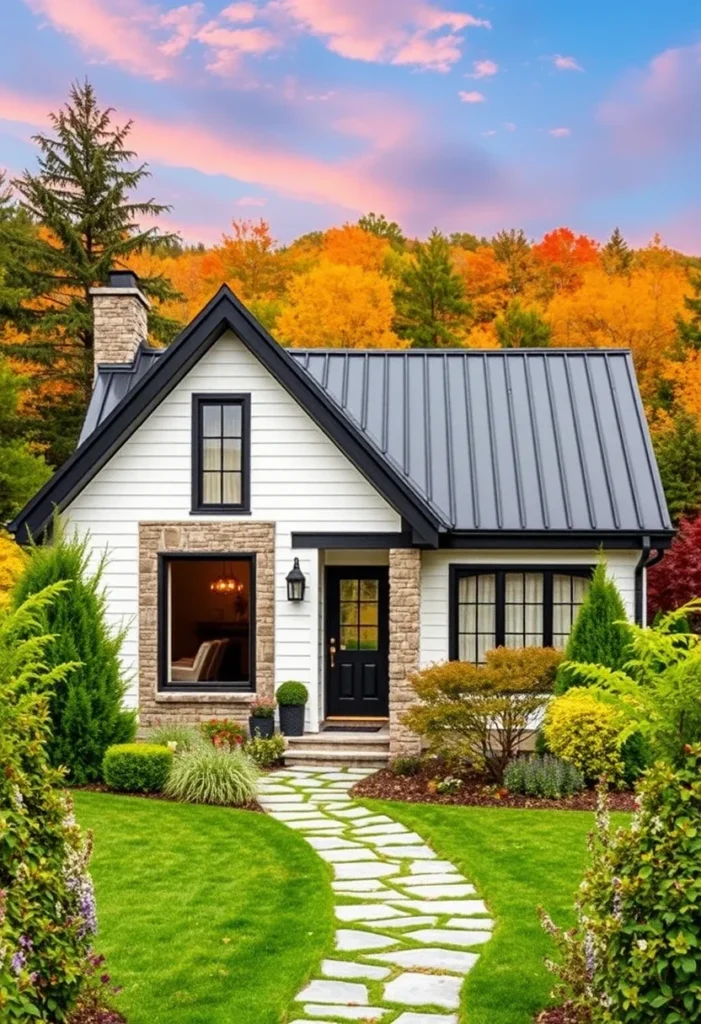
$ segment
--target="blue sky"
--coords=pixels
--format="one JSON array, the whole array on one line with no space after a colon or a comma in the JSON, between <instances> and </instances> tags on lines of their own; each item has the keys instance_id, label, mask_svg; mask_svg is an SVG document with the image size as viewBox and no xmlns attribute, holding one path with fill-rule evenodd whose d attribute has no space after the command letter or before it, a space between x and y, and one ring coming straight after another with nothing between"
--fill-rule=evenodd
<instances>
[{"instance_id":1,"label":"blue sky","mask_svg":"<svg viewBox=\"0 0 701 1024\"><path fill-rule=\"evenodd\" d=\"M604 239L617 224L634 244L644 244L657 230L670 245L701 253L701 5L695 0L672 0L663 6L648 0L511 0L477 3L452 0L194 0L4 0L0 58L0 165L15 174L35 161L31 135L64 100L71 81L88 75L104 104L114 106L120 119L134 119L133 145L154 172L148 191L174 208L168 221L190 241L214 241L234 217L266 217L280 241L376 210L398 220L409 234L424 234L434 227L490 234L503 227L522 227L534 238L562 224Z\"/></svg>"}]
</instances>

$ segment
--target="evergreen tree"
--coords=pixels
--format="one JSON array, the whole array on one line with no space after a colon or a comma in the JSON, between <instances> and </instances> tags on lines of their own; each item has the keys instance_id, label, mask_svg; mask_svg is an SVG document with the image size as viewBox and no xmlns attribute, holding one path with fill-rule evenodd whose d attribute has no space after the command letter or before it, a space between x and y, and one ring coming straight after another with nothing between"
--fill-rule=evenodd
<instances>
[{"instance_id":1,"label":"evergreen tree","mask_svg":"<svg viewBox=\"0 0 701 1024\"><path fill-rule=\"evenodd\" d=\"M408 339L413 347L445 347L460 344L456 330L471 312L471 305L464 297L464 283L452 265L450 248L446 238L435 228L426 243L417 243L414 254L415 258L403 272L400 284L394 295L397 313L396 330L401 337Z\"/></svg>"},{"instance_id":2,"label":"evergreen tree","mask_svg":"<svg viewBox=\"0 0 701 1024\"><path fill-rule=\"evenodd\" d=\"M670 514L675 523L684 518L694 518L701 509L701 434L695 417L685 412L679 412L674 418L672 428L654 436L653 441L658 466Z\"/></svg>"},{"instance_id":3,"label":"evergreen tree","mask_svg":"<svg viewBox=\"0 0 701 1024\"><path fill-rule=\"evenodd\" d=\"M615 583L607 576L605 560L599 559L587 594L578 614L569 637L565 652L566 661L602 665L615 670L622 668L628 658L628 639L625 624L627 617L621 597ZM576 669L565 664L559 669L555 690L560 694L573 686L580 685Z\"/></svg>"},{"instance_id":4,"label":"evergreen tree","mask_svg":"<svg viewBox=\"0 0 701 1024\"><path fill-rule=\"evenodd\" d=\"M693 294L684 298L685 306L691 316L687 319L679 317L677 321L679 344L682 353L686 350L691 349L696 351L701 350L701 275L690 275L690 282Z\"/></svg>"},{"instance_id":5,"label":"evergreen tree","mask_svg":"<svg viewBox=\"0 0 701 1024\"><path fill-rule=\"evenodd\" d=\"M606 272L611 276L628 274L632 268L633 255L621 233L617 226L601 252L601 262Z\"/></svg>"},{"instance_id":6,"label":"evergreen tree","mask_svg":"<svg viewBox=\"0 0 701 1024\"><path fill-rule=\"evenodd\" d=\"M498 232L492 239L491 244L496 260L505 265L509 276L509 289L513 295L520 294L533 276L533 264L531 252L531 246L523 230L510 229Z\"/></svg>"},{"instance_id":7,"label":"evergreen tree","mask_svg":"<svg viewBox=\"0 0 701 1024\"><path fill-rule=\"evenodd\" d=\"M127 263L130 256L174 236L160 235L155 227L141 229L140 219L159 215L170 208L150 200L136 201L131 196L149 175L146 164L134 164L135 154L125 147L132 124L114 125L112 108L101 109L90 83L73 85L67 105L51 116L52 134L34 136L39 152L37 173L26 171L13 182L23 212L40 229L20 236L14 225L0 219L0 247L5 249L4 289L0 290L0 322L10 323L29 340L4 344L14 358L26 360L42 369L35 379L43 385L42 402L49 406L44 423L56 419L56 435L48 438L54 460L69 453L92 385L93 328L90 289L105 282L110 269ZM158 299L178 297L164 278L141 279L143 291ZM154 313L149 322L156 336L168 337L178 326ZM53 395L47 384L56 384Z\"/></svg>"},{"instance_id":8,"label":"evergreen tree","mask_svg":"<svg viewBox=\"0 0 701 1024\"><path fill-rule=\"evenodd\" d=\"M29 444L21 435L25 422L18 414L19 393L21 381L4 359L0 359L0 524L10 520L36 492L50 476L51 471L44 458L32 450Z\"/></svg>"},{"instance_id":9,"label":"evergreen tree","mask_svg":"<svg viewBox=\"0 0 701 1024\"><path fill-rule=\"evenodd\" d=\"M498 340L503 348L522 348L545 347L549 345L552 337L552 330L535 309L529 309L522 307L518 300L512 300L503 314L496 319L494 325Z\"/></svg>"},{"instance_id":10,"label":"evergreen tree","mask_svg":"<svg viewBox=\"0 0 701 1024\"><path fill-rule=\"evenodd\" d=\"M484 247L489 245L489 241L486 237L479 238L474 234L467 232L453 232L449 237L449 242L452 247L457 248L461 248L467 251L475 252L479 247Z\"/></svg>"},{"instance_id":11,"label":"evergreen tree","mask_svg":"<svg viewBox=\"0 0 701 1024\"><path fill-rule=\"evenodd\" d=\"M119 655L124 634L112 632L106 622L106 599L103 587L104 558L95 573L90 575L88 538L67 537L58 517L54 521L52 539L32 547L27 565L12 593L13 606L19 607L29 596L58 581L66 581L65 589L38 615L36 627L39 635L51 634L53 638L44 655L48 669L66 663L79 664L64 679L56 684L50 698L51 737L48 743L49 758L54 766L66 766L72 783L81 784L98 780L101 776L102 759L109 745L131 741L135 728L134 714L122 706L127 687L122 677Z\"/></svg>"},{"instance_id":12,"label":"evergreen tree","mask_svg":"<svg viewBox=\"0 0 701 1024\"><path fill-rule=\"evenodd\" d=\"M358 221L358 226L364 230L380 238L386 239L395 249L400 250L404 248L406 240L399 225L393 221L389 222L384 214L378 215L372 212L360 217Z\"/></svg>"}]
</instances>

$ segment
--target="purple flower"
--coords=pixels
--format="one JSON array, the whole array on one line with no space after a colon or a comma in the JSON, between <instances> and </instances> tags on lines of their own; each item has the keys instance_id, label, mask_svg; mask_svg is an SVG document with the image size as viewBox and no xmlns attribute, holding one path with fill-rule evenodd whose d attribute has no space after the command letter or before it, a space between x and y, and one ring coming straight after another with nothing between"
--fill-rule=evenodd
<instances>
[{"instance_id":1,"label":"purple flower","mask_svg":"<svg viewBox=\"0 0 701 1024\"><path fill-rule=\"evenodd\" d=\"M11 968L14 973L18 975L24 967L26 963L26 955L19 949L13 956L11 960Z\"/></svg>"},{"instance_id":2,"label":"purple flower","mask_svg":"<svg viewBox=\"0 0 701 1024\"><path fill-rule=\"evenodd\" d=\"M587 976L590 981L592 980L596 967L596 957L594 945L594 939L591 932L587 932L584 941L584 949L585 955Z\"/></svg>"},{"instance_id":3,"label":"purple flower","mask_svg":"<svg viewBox=\"0 0 701 1024\"><path fill-rule=\"evenodd\" d=\"M20 947L29 951L33 950L33 942L31 938L26 935L21 935L19 939L19 943Z\"/></svg>"}]
</instances>

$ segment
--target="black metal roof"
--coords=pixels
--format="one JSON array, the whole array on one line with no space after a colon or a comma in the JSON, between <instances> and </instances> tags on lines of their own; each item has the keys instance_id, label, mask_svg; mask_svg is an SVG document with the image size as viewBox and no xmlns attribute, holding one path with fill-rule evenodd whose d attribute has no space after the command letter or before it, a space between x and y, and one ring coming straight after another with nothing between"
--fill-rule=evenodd
<instances>
[{"instance_id":1,"label":"black metal roof","mask_svg":"<svg viewBox=\"0 0 701 1024\"><path fill-rule=\"evenodd\" d=\"M453 531L656 532L671 529L629 353L623 350L374 350L289 350L291 356L323 389L355 425ZM153 365L164 351L142 347L132 366L101 366L80 441L86 439Z\"/></svg>"},{"instance_id":2,"label":"black metal roof","mask_svg":"<svg viewBox=\"0 0 701 1024\"><path fill-rule=\"evenodd\" d=\"M381 451L396 464L452 531L652 532L672 529L649 437L630 354L626 350L522 349L477 351L463 350L418 351L292 350L291 354Z\"/></svg>"}]
</instances>

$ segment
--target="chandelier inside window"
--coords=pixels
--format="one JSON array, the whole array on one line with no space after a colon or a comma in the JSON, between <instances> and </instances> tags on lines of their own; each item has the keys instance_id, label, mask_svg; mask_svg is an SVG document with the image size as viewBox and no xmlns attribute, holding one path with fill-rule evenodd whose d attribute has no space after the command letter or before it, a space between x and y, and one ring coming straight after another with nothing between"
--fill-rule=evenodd
<instances>
[{"instance_id":1,"label":"chandelier inside window","mask_svg":"<svg viewBox=\"0 0 701 1024\"><path fill-rule=\"evenodd\" d=\"M225 569L225 575L219 576L210 583L210 591L218 594L229 595L239 595L245 590L245 583L232 574L226 574L226 567Z\"/></svg>"}]
</instances>

